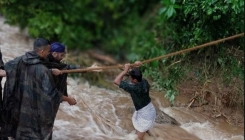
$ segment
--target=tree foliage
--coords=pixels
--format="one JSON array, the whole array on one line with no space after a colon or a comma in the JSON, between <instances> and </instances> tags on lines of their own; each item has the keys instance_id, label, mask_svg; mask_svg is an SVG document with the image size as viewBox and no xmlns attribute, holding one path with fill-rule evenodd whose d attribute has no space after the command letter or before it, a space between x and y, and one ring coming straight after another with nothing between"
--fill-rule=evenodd
<instances>
[{"instance_id":1,"label":"tree foliage","mask_svg":"<svg viewBox=\"0 0 245 140\"><path fill-rule=\"evenodd\" d=\"M70 48L77 49L84 49L94 47L100 48L110 53L114 53L119 58L125 58L131 61L147 59L183 49L188 48L204 43L233 35L239 33L244 32L244 1L240 0L206 0L202 1L198 0L152 0L151 2L139 0L118 1L106 0L85 0L81 1L77 0L68 0L64 1L52 0L38 0L34 1L28 0L1 0L0 12L6 17L8 23L14 25L18 25L23 29L27 27L31 36L36 37L44 37L54 41L61 41ZM224 75L238 76L243 78L244 66L240 62L231 55L227 55L228 48L223 46L203 49L188 55L177 56L162 60L153 62L142 67L144 75L153 79L153 87L166 91L165 96L172 101L177 94L176 85L187 69L179 63L174 63L179 60L186 60L200 57L201 61L207 58L210 64L224 69ZM244 38L226 42L234 46L240 46L240 50L244 50Z\"/></svg>"},{"instance_id":2,"label":"tree foliage","mask_svg":"<svg viewBox=\"0 0 245 140\"><path fill-rule=\"evenodd\" d=\"M216 0L207 0L203 1L190 0L186 1L178 2L179 5L182 5L181 9L177 9L178 16L173 17L172 21L178 24L175 32L177 32L178 36L176 40L180 44L187 46L200 44L211 41L226 37L240 33L244 32L244 1L238 0L226 0L222 1Z\"/></svg>"},{"instance_id":3,"label":"tree foliage","mask_svg":"<svg viewBox=\"0 0 245 140\"><path fill-rule=\"evenodd\" d=\"M124 27L130 27L133 21L137 20L147 9L156 2L152 1L151 5L143 1L137 0L121 1L101 0L97 1L85 0L81 1L75 0L60 1L56 0L44 0L40 1L22 0L12 0L12 4L6 4L2 6L1 11L5 16L8 24L19 25L23 29L27 26L31 36L36 37L43 37L48 38L51 40L59 40L66 44L69 48L78 48L82 49L96 46L97 47L101 47L109 51L118 51L123 49L126 41L123 36L130 30L124 30Z\"/></svg>"}]
</instances>

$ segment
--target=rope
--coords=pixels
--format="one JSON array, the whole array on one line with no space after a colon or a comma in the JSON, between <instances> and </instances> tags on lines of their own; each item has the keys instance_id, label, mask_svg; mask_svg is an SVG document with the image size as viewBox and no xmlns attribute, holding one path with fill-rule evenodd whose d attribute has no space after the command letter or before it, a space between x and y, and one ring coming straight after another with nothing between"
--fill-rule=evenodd
<instances>
[{"instance_id":1,"label":"rope","mask_svg":"<svg viewBox=\"0 0 245 140\"><path fill-rule=\"evenodd\" d=\"M145 63L147 63L157 60L181 54L192 51L203 48L209 46L217 44L223 42L227 40L229 40L243 36L244 36L244 33L241 33L239 34L225 38L214 41L197 46L190 48L182 50L176 52L170 53L166 55L161 56L146 60L142 61L143 65ZM114 66L108 66L96 67L80 69L66 70L61 70L63 74L64 73L76 73L88 71L99 70L103 70L119 68L123 68L125 66L123 65L118 65ZM133 66L133 64L130 65Z\"/></svg>"}]
</instances>

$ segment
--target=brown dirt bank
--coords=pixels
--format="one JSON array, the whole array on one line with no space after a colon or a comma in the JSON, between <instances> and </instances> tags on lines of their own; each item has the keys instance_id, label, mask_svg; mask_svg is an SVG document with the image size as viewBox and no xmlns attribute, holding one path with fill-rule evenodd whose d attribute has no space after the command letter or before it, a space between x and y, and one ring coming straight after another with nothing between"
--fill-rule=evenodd
<instances>
[{"instance_id":1,"label":"brown dirt bank","mask_svg":"<svg viewBox=\"0 0 245 140\"><path fill-rule=\"evenodd\" d=\"M238 126L244 128L244 89L243 82L237 78L233 78L229 84L224 84L222 78L218 75L214 76L208 80L202 82L195 78L193 78L193 75L189 74L186 80L182 80L178 86L179 95L177 97L175 102L175 106L183 106L188 107L193 110L209 117L214 120L222 122L226 122L232 125Z\"/></svg>"}]
</instances>

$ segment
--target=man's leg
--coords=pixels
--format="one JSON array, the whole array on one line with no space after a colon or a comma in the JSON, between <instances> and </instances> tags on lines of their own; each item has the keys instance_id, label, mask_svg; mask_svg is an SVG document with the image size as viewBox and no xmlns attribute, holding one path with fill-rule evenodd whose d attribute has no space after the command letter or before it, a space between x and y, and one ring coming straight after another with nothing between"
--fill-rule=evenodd
<instances>
[{"instance_id":1,"label":"man's leg","mask_svg":"<svg viewBox=\"0 0 245 140\"><path fill-rule=\"evenodd\" d=\"M150 136L152 136L151 132L149 130L147 131L145 132Z\"/></svg>"},{"instance_id":2,"label":"man's leg","mask_svg":"<svg viewBox=\"0 0 245 140\"><path fill-rule=\"evenodd\" d=\"M145 132L140 132L136 130L136 134L138 135L139 140L143 140L143 139Z\"/></svg>"}]
</instances>

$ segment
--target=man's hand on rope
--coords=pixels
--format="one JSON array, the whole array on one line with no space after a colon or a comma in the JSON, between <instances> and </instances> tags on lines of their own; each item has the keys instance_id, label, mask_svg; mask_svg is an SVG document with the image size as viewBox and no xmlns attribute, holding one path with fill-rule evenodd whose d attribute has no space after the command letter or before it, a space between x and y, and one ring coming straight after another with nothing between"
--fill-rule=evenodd
<instances>
[{"instance_id":1,"label":"man's hand on rope","mask_svg":"<svg viewBox=\"0 0 245 140\"><path fill-rule=\"evenodd\" d=\"M129 64L131 63L128 63L124 65L124 71L126 74L129 70L131 65Z\"/></svg>"},{"instance_id":2,"label":"man's hand on rope","mask_svg":"<svg viewBox=\"0 0 245 140\"><path fill-rule=\"evenodd\" d=\"M140 61L136 61L133 65L133 67L137 68L141 66L142 64L142 62Z\"/></svg>"},{"instance_id":3,"label":"man's hand on rope","mask_svg":"<svg viewBox=\"0 0 245 140\"><path fill-rule=\"evenodd\" d=\"M99 66L98 67L96 63L95 63L90 67L87 68L98 68ZM97 70L93 70L91 71L97 72L101 72L102 70L103 69L99 69Z\"/></svg>"},{"instance_id":4,"label":"man's hand on rope","mask_svg":"<svg viewBox=\"0 0 245 140\"><path fill-rule=\"evenodd\" d=\"M128 73L127 72L129 71L130 67L135 68L137 68L141 66L142 64L142 62L138 61L137 61L133 64L128 63L124 65L124 72Z\"/></svg>"},{"instance_id":5,"label":"man's hand on rope","mask_svg":"<svg viewBox=\"0 0 245 140\"><path fill-rule=\"evenodd\" d=\"M51 69L52 73L53 74L57 76L58 75L62 74L62 72L58 69Z\"/></svg>"}]
</instances>

